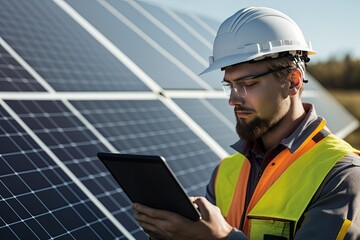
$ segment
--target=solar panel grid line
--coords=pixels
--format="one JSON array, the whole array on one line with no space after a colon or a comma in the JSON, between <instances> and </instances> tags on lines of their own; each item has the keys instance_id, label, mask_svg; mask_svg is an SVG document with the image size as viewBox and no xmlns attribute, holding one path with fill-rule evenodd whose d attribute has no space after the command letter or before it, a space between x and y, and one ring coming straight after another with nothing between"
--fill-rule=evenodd
<instances>
[{"instance_id":1,"label":"solar panel grid line","mask_svg":"<svg viewBox=\"0 0 360 240\"><path fill-rule=\"evenodd\" d=\"M125 144L127 151L136 153L140 151L151 151L156 153L165 149L171 148L170 152L176 156L167 157L167 160L177 166L176 174L184 179L182 180L188 183L186 188L187 192L196 191L205 187L208 181L200 180L195 175L200 175L204 172L210 172L215 166L216 160L210 163L199 165L195 158L200 158L202 154L205 155L211 150L209 148L193 150L190 146L190 152L184 151L179 154L179 151L189 149L188 145L194 145L198 142L194 139L181 138L176 145L173 141L174 135L176 140L176 135L181 135L188 130L184 128L175 128L171 130L167 129L152 129L150 126L150 131L145 132L137 132L136 127L140 129L148 123L162 125L166 125L166 118L151 118L147 121L141 120L123 120L120 116L119 123L114 120L107 120L104 122L94 123L86 121L96 130L105 138L100 141L95 140L94 144L105 140L120 149L121 144L116 145L115 143L131 142L129 147ZM196 128L200 128L214 138L214 142L222 143L222 148L227 149L224 145L224 141L214 137L210 128L214 126L218 127L216 122L211 119L212 118L220 118L216 115L223 110L221 108L211 111L212 106L208 99L221 99L225 98L222 91L205 90L199 91L191 91L163 90L159 87L161 94L168 98L169 101L173 101L173 104L165 104L166 108L173 112L176 116L184 114L176 112L178 107L185 111L187 107L174 101L178 98L183 98L192 99L195 104L190 103L190 111L196 112L194 114L186 112L187 116L178 118L188 126L192 132L197 131ZM17 100L22 99L39 100L43 99L52 100L59 100L63 103L74 100L88 100L87 102L95 102L95 105L103 100L121 100L121 102L128 102L123 100L146 100L142 102L149 100L155 100L166 101L158 93L158 91L148 92L125 92L120 88L119 92L96 92L67 92L39 93L38 98L36 94L30 93L21 94L14 92L2 94L2 99L12 99ZM112 109L103 109L100 105L92 111L84 110L80 112L81 108L71 102L71 106L76 108L70 111L72 115L83 116L85 120L89 120L86 114L98 114L97 118L101 118L101 115L109 115L113 114L122 116L120 112L112 111ZM69 148L74 147L75 150L82 147L83 145L87 145L87 141L76 141L73 146L71 143L65 144L61 143L48 146L50 150L54 150L53 152L58 148ZM122 223L121 214L125 212L131 211L130 205L119 205L114 206L115 210L110 212ZM90 173L86 176L78 177L80 181L85 181L102 177L110 177L109 173ZM111 190L106 189L99 183L99 187L103 191L95 195L98 199L114 194L119 193L119 190ZM116 128L130 128L125 134L116 134L108 136L99 129L108 127L109 132L116 132ZM81 124L77 126L61 129L65 131L80 131L88 129L80 119ZM82 165L87 163L91 160L88 156L84 158L74 159L74 164ZM47 133L51 134L57 131L56 129L45 129L32 131L37 134ZM215 117L202 113L199 109L204 106L208 105L209 110ZM142 230L130 228L126 230L135 237ZM138 106L130 106L129 113L137 114ZM206 135L198 138L200 138L208 146L212 147ZM206 124L199 123L196 115L201 115L202 119L209 120ZM193 123L187 123L187 117L197 122L197 126L193 127L189 127ZM72 73L77 74L76 69L69 69L68 74ZM225 139L229 137L225 132L220 134ZM146 146L138 147L136 140ZM47 118L56 118L58 114L53 114ZM184 161L188 158L195 161L191 163ZM162 141L152 142L156 138L162 139ZM51 61L52 59L44 59L43 63L46 64L47 60ZM163 137L168 135L173 136L167 139ZM70 161L64 161L64 164L70 164ZM310 90L312 97L315 91ZM42 116L36 114L28 116ZM230 118L226 120L229 125ZM104 221L106 217L98 220ZM136 17L141 17L137 13ZM206 125L211 125L208 129ZM174 104L177 105L173 110ZM122 226L127 227L126 223ZM40 66L39 69L45 69ZM122 114L126 115L126 111ZM134 119L133 116L129 119ZM61 185L54 185L56 187ZM136 66L142 67L136 64ZM216 103L214 106L218 106ZM195 169L199 172L194 171Z\"/></svg>"},{"instance_id":2,"label":"solar panel grid line","mask_svg":"<svg viewBox=\"0 0 360 240\"><path fill-rule=\"evenodd\" d=\"M32 76L37 80L46 91L50 92L54 92L53 88L31 67L12 47L0 36L0 44L16 61Z\"/></svg>"},{"instance_id":3,"label":"solar panel grid line","mask_svg":"<svg viewBox=\"0 0 360 240\"><path fill-rule=\"evenodd\" d=\"M164 155L176 174L177 171L185 168L189 169L204 162L204 166L208 166L208 162L217 163L219 159L211 148L205 144L203 140L198 137L165 105L159 101L135 101L105 101L99 102L91 101L84 101L73 103L85 117L89 119L94 126L123 153L150 154ZM181 176L180 181L185 182L185 189L199 181L208 181L208 176L211 172L212 168L208 167L201 172L195 174L190 170L187 175ZM199 194L203 194L203 188L198 189L192 188ZM190 178L194 178L192 183L187 180Z\"/></svg>"},{"instance_id":4,"label":"solar panel grid line","mask_svg":"<svg viewBox=\"0 0 360 240\"><path fill-rule=\"evenodd\" d=\"M183 48L182 49L189 53L189 54L201 64L206 68L208 64L207 60L205 60L203 56L201 56L185 42L170 29L153 16L153 15L146 10L138 3L134 0L132 0L127 2L135 9L139 12L155 25L172 39L173 39L175 43L176 43Z\"/></svg>"},{"instance_id":5,"label":"solar panel grid line","mask_svg":"<svg viewBox=\"0 0 360 240\"><path fill-rule=\"evenodd\" d=\"M103 176L103 174L95 174L91 172L100 173L98 172L106 170L104 169L99 169L100 165L103 166L96 158L96 152L107 150L96 148L98 140L89 142L80 141L76 139L72 139L71 136L78 138L73 134L82 134L83 129L74 132L72 128L66 127L70 123L61 123L67 119L59 118L63 115L69 119L68 121L76 120L75 125L79 125L78 120L67 108L59 102L48 102L34 101L32 102L19 102L21 106L15 105L12 102L11 106L16 108L21 113L19 116L36 129L39 137L46 140L50 149L56 152L65 164L72 168L76 173L79 180L83 181L96 193L96 197L102 201L103 203L113 211L111 213L128 226L130 230L134 228L135 224L130 212L123 212L124 209L122 203L127 205L130 203L124 201L122 191L113 191L113 192L122 194L121 200L116 196L110 195L108 190L110 182L112 188L118 188L117 184L109 178L103 178L97 179L97 176ZM54 133L58 130L61 135L55 135L55 138L51 135L53 131L47 131L46 126L41 123L52 122L54 124L46 124L55 129ZM81 158L85 156L84 160L77 160L74 156L73 151L76 151L75 155L82 154ZM141 233L137 226L138 230L130 231L138 236ZM29 123L29 118L33 118L39 125L34 125L31 120ZM74 144L67 148L68 144L63 143L70 142ZM82 149L82 145L91 147L91 149L86 148ZM39 107L39 109L35 109L32 104L34 104ZM48 120L40 118L43 114ZM54 138L53 142L48 138ZM101 199L103 195L107 199ZM32 113L41 111L39 114ZM91 151L90 155L86 152ZM50 103L55 105L53 106L48 104ZM59 141L55 140L59 137ZM67 151L72 149L72 152ZM106 176L110 176L108 173ZM39 118L34 118L36 116Z\"/></svg>"},{"instance_id":6,"label":"solar panel grid line","mask_svg":"<svg viewBox=\"0 0 360 240\"><path fill-rule=\"evenodd\" d=\"M135 239L127 230L114 216L93 194L74 174L53 152L27 125L1 98L0 100L0 105L4 107L4 108L11 116L32 138L51 158L66 174L83 192L98 208L128 239Z\"/></svg>"},{"instance_id":7,"label":"solar panel grid line","mask_svg":"<svg viewBox=\"0 0 360 240\"><path fill-rule=\"evenodd\" d=\"M216 36L217 31L210 26L196 14L194 13L188 13L189 16L196 22L200 25L209 33L215 38Z\"/></svg>"},{"instance_id":8,"label":"solar panel grid line","mask_svg":"<svg viewBox=\"0 0 360 240\"><path fill-rule=\"evenodd\" d=\"M238 139L237 135L235 131L235 125L232 124L234 116L232 109L228 105L225 99L207 98L173 98L173 101L178 105L200 126L217 142L231 155L234 151L230 146L235 143ZM224 118L217 116L220 112ZM225 125L224 121L230 125L228 126ZM212 109L212 108L216 108L216 111Z\"/></svg>"},{"instance_id":9,"label":"solar panel grid line","mask_svg":"<svg viewBox=\"0 0 360 240\"><path fill-rule=\"evenodd\" d=\"M199 189L204 188L207 186L209 182L207 181L202 181L204 182L200 182L196 184L194 184L187 189L188 193L189 192Z\"/></svg>"},{"instance_id":10,"label":"solar panel grid line","mask_svg":"<svg viewBox=\"0 0 360 240\"><path fill-rule=\"evenodd\" d=\"M199 156L203 154L209 153L207 149L200 149L198 150L193 151L189 152L186 152L180 153L175 156L167 156L166 161L170 162L175 161L179 158L185 159L188 158ZM206 162L205 166L207 164Z\"/></svg>"},{"instance_id":11,"label":"solar panel grid line","mask_svg":"<svg viewBox=\"0 0 360 240\"><path fill-rule=\"evenodd\" d=\"M183 72L191 79L197 83L199 85L205 89L210 90L213 88L208 84L195 73L173 55L165 49L155 41L138 27L134 24L115 8L106 1L104 0L97 0L100 4L112 14L119 20L129 27L129 28L139 36L168 60L176 66Z\"/></svg>"},{"instance_id":12,"label":"solar panel grid line","mask_svg":"<svg viewBox=\"0 0 360 240\"><path fill-rule=\"evenodd\" d=\"M154 81L150 78L151 77L147 74L140 68L129 58L118 48L108 39L100 32L94 27L68 4L64 1L60 0L53 0L53 2L59 6L63 10L81 26L93 37L101 44L121 62L136 76L143 82L144 82L146 86L154 92L161 92L162 88Z\"/></svg>"},{"instance_id":13,"label":"solar panel grid line","mask_svg":"<svg viewBox=\"0 0 360 240\"><path fill-rule=\"evenodd\" d=\"M146 92L129 92L106 92L106 95L102 92L52 92L54 93L46 92L20 92L22 93L16 92L1 92L1 98L9 100L11 99L22 100L62 100L60 99L67 100L135 100L133 99L142 100L153 100L158 99L158 94L150 91Z\"/></svg>"},{"instance_id":14,"label":"solar panel grid line","mask_svg":"<svg viewBox=\"0 0 360 240\"><path fill-rule=\"evenodd\" d=\"M141 90L148 89L145 84L134 75L106 49L100 46L102 45L92 37L77 23L70 18L64 11L50 0L43 4L37 1L31 3L17 1L16 3L12 2L4 2L1 9L2 19L2 36L23 58L27 60L40 75L44 76L50 85L58 90L81 91L97 89L95 90L111 90L115 89L122 90ZM20 20L16 23L17 27L13 28L9 28L7 23L14 21L13 16Z\"/></svg>"},{"instance_id":15,"label":"solar panel grid line","mask_svg":"<svg viewBox=\"0 0 360 240\"><path fill-rule=\"evenodd\" d=\"M178 98L199 98L197 99L206 98L226 99L227 99L223 91L215 90L210 91L194 90L186 90L188 91L182 90L166 90L164 93L165 96L173 99Z\"/></svg>"},{"instance_id":16,"label":"solar panel grid line","mask_svg":"<svg viewBox=\"0 0 360 240\"><path fill-rule=\"evenodd\" d=\"M234 128L234 124L230 121L217 109L206 100L204 99L199 99L200 102L211 112L226 126L230 129L233 130Z\"/></svg>"},{"instance_id":17,"label":"solar panel grid line","mask_svg":"<svg viewBox=\"0 0 360 240\"><path fill-rule=\"evenodd\" d=\"M188 126L199 138L213 150L216 155L222 159L227 156L229 155L214 139L187 114L176 104L173 100L165 98L159 98L172 112L178 116L180 120Z\"/></svg>"},{"instance_id":18,"label":"solar panel grid line","mask_svg":"<svg viewBox=\"0 0 360 240\"><path fill-rule=\"evenodd\" d=\"M197 39L211 51L212 49L212 43L206 39L201 35L194 29L176 14L172 9L163 7L162 9L172 18L182 26L186 29ZM203 58L201 59L204 59L203 64L206 68L208 65L208 61Z\"/></svg>"},{"instance_id":19,"label":"solar panel grid line","mask_svg":"<svg viewBox=\"0 0 360 240\"><path fill-rule=\"evenodd\" d=\"M102 92L75 92L77 93L69 92L56 92L54 99L80 100L131 100L135 99L142 100L154 100L158 98L158 93L152 92L146 91L148 92L137 92L128 91L124 92L106 92L106 95Z\"/></svg>"},{"instance_id":20,"label":"solar panel grid line","mask_svg":"<svg viewBox=\"0 0 360 240\"><path fill-rule=\"evenodd\" d=\"M0 43L0 91L9 92L34 92L36 91L41 92L45 91L35 79L16 61L4 47L3 48Z\"/></svg>"},{"instance_id":21,"label":"solar panel grid line","mask_svg":"<svg viewBox=\"0 0 360 240\"><path fill-rule=\"evenodd\" d=\"M24 131L10 114L0 107L0 139L12 141L11 148L2 146L0 155L1 161L0 187L1 193L0 202L1 206L0 225L0 234L3 239L12 239L15 237L18 239L57 239L62 237L76 239L79 234L84 238L89 234L93 237L97 236L98 240L110 234L114 239L120 232L116 233L108 227L107 222L109 222L107 217L97 214L92 207L92 202L82 193L68 177L43 150L36 144L29 134ZM72 221L64 221L64 217L69 217ZM17 137L16 140L12 136Z\"/></svg>"},{"instance_id":22,"label":"solar panel grid line","mask_svg":"<svg viewBox=\"0 0 360 240\"><path fill-rule=\"evenodd\" d=\"M55 219L57 219L58 223L66 229L66 228L53 214L57 212L65 209L69 206L74 207L80 203L71 204L73 203L67 203L67 206L64 206L50 210L51 209L47 209L47 211L36 215L32 215L27 218L22 218L19 216L20 221L15 221L11 223L6 225L5 227L10 227L17 224L22 223L26 224L27 220L37 219L48 214L53 215ZM69 183L65 182L60 185L51 185L51 187L41 189L36 191L32 191L28 193L24 194L19 194L13 197L5 198L1 199L4 201L8 201L12 199L18 201L17 199L29 194L36 197L38 201L42 202L38 195L39 193L54 189L58 192L61 186L65 186ZM65 235L67 236L72 234L70 233L77 231L82 228L93 225L94 223L101 222L105 220L105 218L100 218L92 222L85 221L80 214L77 215L87 224L67 231L62 234L56 236L52 236L52 238L58 238ZM28 174L25 172L20 173L16 172L20 180L26 185L28 183L21 178L21 174ZM26 210L26 208L19 200L19 204ZM40 225L46 233L47 232L51 236L44 227ZM102 238L94 232L100 240ZM6 178L7 176L3 174L2 178ZM11 209L16 213L16 209ZM27 227L32 231L30 226ZM47 208L45 204L43 204L45 208ZM10 204L8 208L12 208ZM9 188L8 190L10 193L11 191ZM46 179L45 175L42 176ZM37 233L33 232L35 235Z\"/></svg>"},{"instance_id":23,"label":"solar panel grid line","mask_svg":"<svg viewBox=\"0 0 360 240\"><path fill-rule=\"evenodd\" d=\"M116 148L93 126L75 107L67 100L62 100L62 101L67 108L86 126L100 141L102 143L112 152L117 152Z\"/></svg>"},{"instance_id":24,"label":"solar panel grid line","mask_svg":"<svg viewBox=\"0 0 360 240\"><path fill-rule=\"evenodd\" d=\"M100 134L79 112L76 108L74 108L68 100L62 99L62 101L78 118L102 143L112 152L116 152L116 149L111 145L109 141ZM30 72L31 72L34 78L46 89L51 93L56 93L56 91L47 83L45 79L44 79L23 59L4 41L0 43L5 43L10 51L16 58L24 67L26 69Z\"/></svg>"}]
</instances>

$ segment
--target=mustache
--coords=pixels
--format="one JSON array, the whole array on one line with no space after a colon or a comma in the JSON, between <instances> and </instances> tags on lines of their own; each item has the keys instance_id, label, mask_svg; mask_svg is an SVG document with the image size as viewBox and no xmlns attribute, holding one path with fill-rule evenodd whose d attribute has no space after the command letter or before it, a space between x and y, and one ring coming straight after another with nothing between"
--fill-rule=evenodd
<instances>
[{"instance_id":1,"label":"mustache","mask_svg":"<svg viewBox=\"0 0 360 240\"><path fill-rule=\"evenodd\" d=\"M242 106L236 105L234 108L235 113L237 111L246 111L247 112L254 111L254 109Z\"/></svg>"}]
</instances>

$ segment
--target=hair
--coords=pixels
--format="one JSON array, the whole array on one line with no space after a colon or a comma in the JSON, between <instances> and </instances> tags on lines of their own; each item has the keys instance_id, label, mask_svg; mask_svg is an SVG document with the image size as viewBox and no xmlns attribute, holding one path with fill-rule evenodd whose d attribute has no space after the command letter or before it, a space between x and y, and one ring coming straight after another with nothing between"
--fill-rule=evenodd
<instances>
[{"instance_id":1,"label":"hair","mask_svg":"<svg viewBox=\"0 0 360 240\"><path fill-rule=\"evenodd\" d=\"M294 54L287 52L278 53L280 54L277 58L267 59L268 66L270 70L274 70L284 68L289 68L286 70L274 73L273 74L283 81L288 77L291 72L291 68L298 68L302 71L303 75L303 80L302 78L303 83L305 83L309 82L305 78L305 73L307 65L307 64L310 60L307 55L307 52L299 51L298 51ZM304 84L302 84L301 88L300 89L300 97L304 88Z\"/></svg>"}]
</instances>

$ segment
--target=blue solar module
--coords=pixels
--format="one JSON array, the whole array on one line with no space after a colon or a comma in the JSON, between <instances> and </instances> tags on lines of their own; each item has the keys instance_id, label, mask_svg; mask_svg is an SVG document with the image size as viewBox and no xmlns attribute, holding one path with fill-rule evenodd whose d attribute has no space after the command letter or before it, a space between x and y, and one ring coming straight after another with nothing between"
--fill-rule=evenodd
<instances>
[{"instance_id":1,"label":"blue solar module","mask_svg":"<svg viewBox=\"0 0 360 240\"><path fill-rule=\"evenodd\" d=\"M79 13L131 59L156 82L163 88L168 89L205 89L197 82L195 82L193 78L203 81L197 76L198 72L194 72L190 70L178 68L183 63L169 53L158 43L154 41L155 37L147 35L141 27L137 26L126 18L124 19L122 11L115 8L106 1L67 0L67 2ZM142 17L138 12L138 18ZM103 6L107 6L111 11L106 8Z\"/></svg>"},{"instance_id":2,"label":"blue solar module","mask_svg":"<svg viewBox=\"0 0 360 240\"><path fill-rule=\"evenodd\" d=\"M117 152L133 154L163 155L189 195L203 195L213 170L223 156L235 152L229 146L238 140L235 130L235 115L222 92L220 83L224 72L216 71L200 77L196 75L207 66L208 55L212 55L211 45L219 23L208 18L170 10L139 1L98 0L55 0L51 1L35 0L0 0L0 196L0 239L133 239L149 239L134 219L130 201L105 167L96 157L97 152ZM344 137L357 127L358 121L332 99L316 81L309 76L309 84L305 86L304 99L314 102L320 114L327 118L329 127L336 133L341 131ZM337 121L337 114L341 114L343 121Z\"/></svg>"},{"instance_id":3,"label":"blue solar module","mask_svg":"<svg viewBox=\"0 0 360 240\"><path fill-rule=\"evenodd\" d=\"M79 188L64 172L9 115L1 106L0 109L0 222L0 239L113 239L123 235L87 197Z\"/></svg>"},{"instance_id":4,"label":"blue solar module","mask_svg":"<svg viewBox=\"0 0 360 240\"><path fill-rule=\"evenodd\" d=\"M65 12L51 1L34 0L34 1L19 0L17 1L1 1L0 14L0 35L19 54L56 90L61 91L145 91L149 89L131 72L117 59L79 25L68 16Z\"/></svg>"},{"instance_id":5,"label":"blue solar module","mask_svg":"<svg viewBox=\"0 0 360 240\"><path fill-rule=\"evenodd\" d=\"M225 99L174 99L175 102L190 116L213 138L229 153L234 153L235 151L229 146L235 143L239 139L236 133L235 128L235 120L233 112L231 107L227 105ZM233 116L234 120L228 120Z\"/></svg>"},{"instance_id":6,"label":"blue solar module","mask_svg":"<svg viewBox=\"0 0 360 240\"><path fill-rule=\"evenodd\" d=\"M45 91L45 89L25 70L6 50L0 45L0 91Z\"/></svg>"},{"instance_id":7,"label":"blue solar module","mask_svg":"<svg viewBox=\"0 0 360 240\"><path fill-rule=\"evenodd\" d=\"M97 159L96 154L100 152L108 151L104 146L66 107L61 101L6 101L9 105L27 125L67 167L102 204L131 232L144 236L137 224L133 219L129 200L120 188L102 163Z\"/></svg>"},{"instance_id":8,"label":"blue solar module","mask_svg":"<svg viewBox=\"0 0 360 240\"><path fill-rule=\"evenodd\" d=\"M136 3L131 3L127 1L108 1L116 10L120 12L133 23L143 31L155 41L163 48L174 56L186 66L185 67L198 69L198 73L207 65L203 65L201 61L195 59L191 53L196 54L200 57L200 59L207 63L207 59L198 54L193 50L186 51L181 44L186 44L183 40L187 38L180 37L176 38L176 36L172 35L176 29L174 26L171 28L162 23L167 21L157 22L151 22L151 17L147 18L131 5L138 6L142 10L140 5ZM196 43L198 47L204 46L199 42ZM178 44L174 39L178 40L179 42ZM170 17L166 20L169 21ZM161 30L162 27L165 30Z\"/></svg>"},{"instance_id":9,"label":"blue solar module","mask_svg":"<svg viewBox=\"0 0 360 240\"><path fill-rule=\"evenodd\" d=\"M165 157L187 192L191 195L203 195L205 191L205 187L214 168L220 160L209 147L188 128L180 119L158 100L149 100L145 101L137 100L127 101L73 101L72 103L93 125L118 150L123 153L151 154L162 155Z\"/></svg>"},{"instance_id":10,"label":"blue solar module","mask_svg":"<svg viewBox=\"0 0 360 240\"><path fill-rule=\"evenodd\" d=\"M235 128L236 120L234 111L234 107L229 105L228 100L227 98L221 99L215 99L207 98L206 101L210 103L213 106L220 112L222 113L223 117L227 118L229 122L231 122Z\"/></svg>"}]
</instances>

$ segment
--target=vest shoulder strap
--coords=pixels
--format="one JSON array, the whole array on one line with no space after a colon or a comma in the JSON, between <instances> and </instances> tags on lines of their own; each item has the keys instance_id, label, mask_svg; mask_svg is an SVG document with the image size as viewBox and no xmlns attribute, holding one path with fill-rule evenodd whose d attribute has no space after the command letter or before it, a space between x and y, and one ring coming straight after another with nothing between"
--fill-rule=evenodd
<instances>
[{"instance_id":1,"label":"vest shoulder strap","mask_svg":"<svg viewBox=\"0 0 360 240\"><path fill-rule=\"evenodd\" d=\"M301 216L315 193L327 175L336 163L346 155L352 152L359 153L359 151L353 148L347 143L334 135L330 134L319 142L312 148L304 154L299 157L295 162L291 164L279 178L267 191L248 215L251 218L270 218L291 220L296 222Z\"/></svg>"},{"instance_id":2,"label":"vest shoulder strap","mask_svg":"<svg viewBox=\"0 0 360 240\"><path fill-rule=\"evenodd\" d=\"M239 153L236 153L223 159L220 164L218 168L216 177L215 182L215 188L216 204L221 210L223 216L227 217L235 192L235 187L239 179L241 171L246 160L245 156Z\"/></svg>"}]
</instances>

